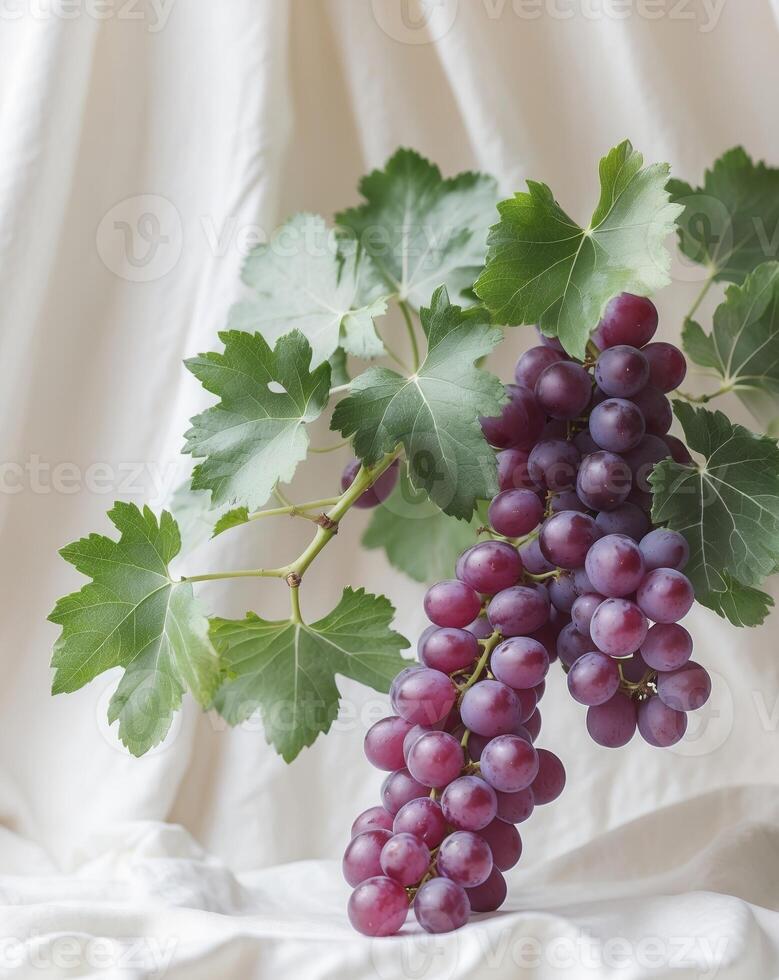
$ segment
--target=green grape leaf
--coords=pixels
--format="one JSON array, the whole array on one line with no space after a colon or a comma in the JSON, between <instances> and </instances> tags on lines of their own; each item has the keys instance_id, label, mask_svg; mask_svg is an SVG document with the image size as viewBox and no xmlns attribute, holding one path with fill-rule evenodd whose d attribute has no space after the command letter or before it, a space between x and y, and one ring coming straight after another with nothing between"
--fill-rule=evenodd
<instances>
[{"instance_id":1,"label":"green grape leaf","mask_svg":"<svg viewBox=\"0 0 779 980\"><path fill-rule=\"evenodd\" d=\"M756 586L773 571L779 558L779 448L773 440L753 434L743 427L733 423L723 414L675 401L674 410L684 430L688 446L703 457L701 464L684 466L668 459L656 465L650 478L653 489L652 522L682 532L690 546L690 560L685 570L702 602L711 593L726 593L733 590L732 579L744 586Z\"/></svg>"},{"instance_id":2,"label":"green grape leaf","mask_svg":"<svg viewBox=\"0 0 779 980\"><path fill-rule=\"evenodd\" d=\"M224 532L235 527L248 523L249 519L249 510L245 507L239 507L228 510L224 513L215 524L213 528L213 538Z\"/></svg>"},{"instance_id":3,"label":"green grape leaf","mask_svg":"<svg viewBox=\"0 0 779 980\"><path fill-rule=\"evenodd\" d=\"M119 721L119 738L134 755L141 755L164 739L185 690L189 690L203 707L209 706L219 681L218 662L208 638L208 622L193 595L192 585L171 580L168 565L180 551L180 532L170 513L163 511L159 521L149 509L118 501L108 515L120 534L119 541L95 533L60 550L63 558L93 580L78 591L59 600L48 619L63 628L52 656L54 694L76 691L104 671L121 666L125 672L109 705L109 722Z\"/></svg>"},{"instance_id":4,"label":"green grape leaf","mask_svg":"<svg viewBox=\"0 0 779 980\"><path fill-rule=\"evenodd\" d=\"M310 372L311 346L298 330L280 338L273 351L260 334L226 331L219 335L225 346L224 352L202 354L184 363L208 390L220 398L219 403L191 419L192 428L185 435L186 443L183 451L203 460L193 470L192 489L210 489L212 505L237 504L255 510L265 503L277 482L290 482L297 465L306 456L309 440L304 426L320 415L328 400L330 384L330 365L325 362Z\"/></svg>"},{"instance_id":5,"label":"green grape leaf","mask_svg":"<svg viewBox=\"0 0 779 980\"><path fill-rule=\"evenodd\" d=\"M331 383L333 387L338 387L348 384L351 379L348 370L347 356L343 348L339 348L328 358L331 369Z\"/></svg>"},{"instance_id":6,"label":"green grape leaf","mask_svg":"<svg viewBox=\"0 0 779 980\"><path fill-rule=\"evenodd\" d=\"M410 645L405 638L390 629L394 608L385 597L346 588L338 605L326 617L310 625L289 620L270 622L250 612L244 620L211 619L211 638L229 675L217 693L214 705L229 723L235 725L249 718L259 707L267 740L288 763L305 747L312 745L319 734L328 732L339 711L339 694L335 679L337 673L386 693L396 673L408 664L398 652Z\"/></svg>"},{"instance_id":7,"label":"green grape leaf","mask_svg":"<svg viewBox=\"0 0 779 980\"><path fill-rule=\"evenodd\" d=\"M678 230L680 250L691 260L707 267L716 281L740 282L759 265L768 260L779 259L779 170L752 161L742 147L735 147L721 156L705 174L703 186L696 189L682 180L670 180L668 186L673 201L684 207Z\"/></svg>"},{"instance_id":8,"label":"green grape leaf","mask_svg":"<svg viewBox=\"0 0 779 980\"><path fill-rule=\"evenodd\" d=\"M430 582L451 577L457 556L476 541L477 517L470 522L458 520L445 514L422 492L415 490L404 473L392 495L380 506L373 511L371 521L362 538L363 545L368 549L383 549L392 566L418 582Z\"/></svg>"},{"instance_id":9,"label":"green grape leaf","mask_svg":"<svg viewBox=\"0 0 779 980\"><path fill-rule=\"evenodd\" d=\"M376 170L361 179L359 188L366 203L335 215L337 223L369 253L391 291L417 309L427 302L434 288L444 283L452 295L457 297L472 284L485 258L487 230L494 217L498 196L496 182L492 177L473 172L465 172L445 180L437 166L410 149L400 149L387 161L384 170Z\"/></svg>"},{"instance_id":10,"label":"green grape leaf","mask_svg":"<svg viewBox=\"0 0 779 980\"><path fill-rule=\"evenodd\" d=\"M505 397L502 384L493 375L474 367L474 361L490 352L501 339L501 331L491 326L486 313L478 307L466 311L450 304L445 287L440 287L433 295L430 308L421 310L422 325L428 341L428 354L416 373L408 379L386 368L371 367L351 383L350 395L337 404L330 427L353 439L355 453L369 466L402 443L405 448L413 487L424 490L444 513L470 520L477 498L489 498L498 491L495 456L482 435L478 417L498 415Z\"/></svg>"},{"instance_id":11,"label":"green grape leaf","mask_svg":"<svg viewBox=\"0 0 779 980\"><path fill-rule=\"evenodd\" d=\"M712 334L707 335L699 324L691 320L686 321L683 333L683 346L693 361L704 367L712 368L720 377L724 385L739 393L745 390L767 392L775 396L779 394L779 262L769 262L759 266L744 281L743 285L731 285L727 290L726 299L714 313Z\"/></svg>"},{"instance_id":12,"label":"green grape leaf","mask_svg":"<svg viewBox=\"0 0 779 980\"><path fill-rule=\"evenodd\" d=\"M774 607L774 601L771 596L759 590L742 584L727 575L722 576L727 588L722 592L706 592L697 596L698 601L738 627L754 627L763 624L770 610Z\"/></svg>"},{"instance_id":13,"label":"green grape leaf","mask_svg":"<svg viewBox=\"0 0 779 980\"><path fill-rule=\"evenodd\" d=\"M497 322L512 325L538 323L545 334L558 337L568 353L582 359L590 332L595 328L608 301L622 291L645 295L669 283L670 255L664 244L682 207L671 203L665 187L669 171L667 163L643 167L643 158L626 139L600 161L601 198L587 228L580 227L561 209L548 185L528 180L528 189L499 204L500 221L489 231L487 263L474 288Z\"/></svg>"},{"instance_id":14,"label":"green grape leaf","mask_svg":"<svg viewBox=\"0 0 779 980\"><path fill-rule=\"evenodd\" d=\"M298 214L283 225L269 243L257 246L249 255L243 269L243 281L254 290L255 296L235 305L231 313L229 327L259 333L271 344L295 328L304 334L312 347L312 363L315 367L332 356L340 345L349 353L362 358L373 358L384 354L384 347L375 330L373 319L387 312L386 288L369 259L355 248L348 254L341 254L333 233L327 229L324 219L316 215Z\"/></svg>"}]
</instances>

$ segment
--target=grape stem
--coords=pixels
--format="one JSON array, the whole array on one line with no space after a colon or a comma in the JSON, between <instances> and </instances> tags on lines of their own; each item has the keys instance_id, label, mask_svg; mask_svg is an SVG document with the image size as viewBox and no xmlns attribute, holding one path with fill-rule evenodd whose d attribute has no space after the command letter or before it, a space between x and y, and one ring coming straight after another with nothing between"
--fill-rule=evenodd
<instances>
[{"instance_id":1,"label":"grape stem","mask_svg":"<svg viewBox=\"0 0 779 980\"><path fill-rule=\"evenodd\" d=\"M705 404L717 397L731 392L735 390L735 386L731 384L723 384L718 390L710 394L698 395L697 396L677 389L674 394L688 402L693 403Z\"/></svg>"},{"instance_id":2,"label":"grape stem","mask_svg":"<svg viewBox=\"0 0 779 980\"><path fill-rule=\"evenodd\" d=\"M712 274L707 280L694 301L692 306L686 316L684 321L689 321L695 313L710 289L715 280Z\"/></svg>"},{"instance_id":3,"label":"grape stem","mask_svg":"<svg viewBox=\"0 0 779 980\"><path fill-rule=\"evenodd\" d=\"M460 699L469 688L479 680L481 675L485 669L489 660L490 654L501 638L501 634L496 630L489 637L484 640L479 642L484 644L483 652L467 682L463 686L460 693Z\"/></svg>"},{"instance_id":4,"label":"grape stem","mask_svg":"<svg viewBox=\"0 0 779 980\"><path fill-rule=\"evenodd\" d=\"M399 446L371 466L362 466L348 488L338 497L308 503L307 508L329 502L333 504L327 512L315 519L319 525L312 541L294 561L283 567L268 569L253 569L211 573L182 577L178 583L188 583L235 578L274 577L287 579L292 591L296 593L304 573L322 550L337 533L339 522L359 498L399 457L403 449ZM293 621L301 622L298 601L297 597L293 601ZM274 508L276 512L291 513L295 505L283 508Z\"/></svg>"}]
</instances>

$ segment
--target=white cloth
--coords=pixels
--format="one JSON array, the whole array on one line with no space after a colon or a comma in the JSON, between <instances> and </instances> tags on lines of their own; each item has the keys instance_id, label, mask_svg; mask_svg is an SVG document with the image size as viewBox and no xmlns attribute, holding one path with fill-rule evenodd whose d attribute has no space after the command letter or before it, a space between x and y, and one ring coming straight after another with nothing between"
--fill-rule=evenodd
<instances>
[{"instance_id":1,"label":"white cloth","mask_svg":"<svg viewBox=\"0 0 779 980\"><path fill-rule=\"evenodd\" d=\"M567 698L559 671L549 681L541 743L561 754L569 773L565 796L522 827L525 853L510 877L510 912L470 925L416 974L397 957L407 939L376 946L353 936L343 915L346 893L337 865L354 814L374 803L381 777L361 757L361 735L387 699L344 681L344 716L330 733L287 768L249 725L234 731L188 704L166 743L140 761L126 755L103 719L117 675L106 675L76 694L50 698L49 652L58 630L44 620L55 598L83 582L56 554L57 547L93 530L108 530L104 512L116 497L163 505L185 471L176 464L187 418L210 401L179 363L184 356L213 347L230 305L240 294L239 267L250 240L298 209L332 212L357 200L356 178L402 144L417 147L450 173L473 165L495 173L507 194L529 176L546 180L572 214L585 218L593 206L598 156L626 135L652 160L668 159L678 175L695 180L722 150L741 141L753 155L779 163L779 133L768 122L779 79L775 10L764 0L618 4L587 2L506 3L440 0L426 29L399 0L265 0L50 3L4 0L0 12L0 440L2 448L0 638L0 814L2 818L0 935L42 950L67 937L149 937L174 942L168 977L517 976L511 958L494 958L489 944L530 934L544 945L584 930L598 937L728 938L719 977L764 978L778 976L776 800L779 696L775 617L760 631L736 631L703 609L688 617L700 660L714 671L712 702L693 718L689 740L665 753L636 742L611 753L588 742L580 709ZM356 515L308 577L303 612L312 616L331 608L345 583L388 594L398 607L397 626L414 641L422 626L421 589L357 546L365 515ZM182 567L204 570L289 557L309 532L285 521L234 533L194 552ZM270 584L203 588L205 601L221 615L278 614L285 587ZM150 964L79 960L67 975L52 959L30 965L28 951L17 964L0 959L0 968L15 976L147 976ZM529 976L704 976L702 963L554 968L543 953ZM677 263L674 284L659 299L662 337L673 340L696 288L696 271ZM317 456L305 470L306 497L333 488L342 460ZM492 362L501 374L532 337L516 329ZM321 445L331 440L321 424L313 437Z\"/></svg>"}]
</instances>

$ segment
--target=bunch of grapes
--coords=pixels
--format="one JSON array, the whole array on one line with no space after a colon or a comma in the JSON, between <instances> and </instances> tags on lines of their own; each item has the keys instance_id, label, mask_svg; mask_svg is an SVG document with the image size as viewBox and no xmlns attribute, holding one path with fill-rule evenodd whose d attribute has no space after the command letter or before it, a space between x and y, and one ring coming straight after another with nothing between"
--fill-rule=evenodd
<instances>
[{"instance_id":1,"label":"bunch of grapes","mask_svg":"<svg viewBox=\"0 0 779 980\"><path fill-rule=\"evenodd\" d=\"M572 697L587 707L587 731L599 745L624 746L637 731L651 746L671 746L685 734L688 712L706 703L711 682L704 668L690 660L693 640L680 622L694 603L694 589L683 571L690 553L682 535L650 524L651 490L647 479L656 463L670 456L681 464L693 463L685 446L669 432L673 414L666 394L679 386L687 370L683 353L671 344L651 342L657 327L657 311L649 299L622 293L609 304L583 363L569 358L556 340L546 338L519 358L502 415L481 420L486 439L497 451L500 492L489 504L489 537L460 555L453 579L432 585L424 600L430 623L418 642L419 665L408 666L394 680L390 697L395 714L376 723L366 735L365 752L372 764L389 772L381 791L382 804L357 816L343 861L344 875L354 888L347 911L354 927L368 936L392 935L403 926L410 906L423 929L439 933L463 926L471 913L497 910L507 895L503 873L519 861L522 840L515 826L562 792L566 772L556 755L535 745L542 724L538 708L551 662L560 659Z\"/></svg>"}]
</instances>

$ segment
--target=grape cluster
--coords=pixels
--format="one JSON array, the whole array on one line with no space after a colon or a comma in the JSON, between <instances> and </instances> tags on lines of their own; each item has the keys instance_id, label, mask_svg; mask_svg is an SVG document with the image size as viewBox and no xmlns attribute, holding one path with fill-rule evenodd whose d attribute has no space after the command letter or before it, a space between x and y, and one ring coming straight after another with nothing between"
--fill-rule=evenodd
<instances>
[{"instance_id":1,"label":"grape cluster","mask_svg":"<svg viewBox=\"0 0 779 980\"><path fill-rule=\"evenodd\" d=\"M706 703L711 683L704 668L690 660L692 640L680 622L694 603L693 587L682 571L690 555L686 540L677 532L650 526L651 488L647 479L655 464L670 456L682 464L693 463L685 446L669 433L673 414L666 394L679 386L687 370L683 354L671 344L651 342L657 327L657 312L650 300L623 293L610 302L583 363L569 358L556 340L546 338L519 358L502 415L481 420L486 439L496 450L500 491L488 506L489 538L467 549L456 562L455 578L432 585L423 600L430 625L417 644L420 663L405 668L390 689L394 715L380 721L367 732L364 749L371 764L389 772L381 791L382 804L365 811L355 821L342 866L353 891L347 911L354 927L368 936L390 935L403 926L410 904L420 925L429 932L445 932L465 924L471 912L497 910L507 895L503 873L519 860L522 840L515 826L562 792L566 772L557 756L534 745L542 724L538 708L551 662L560 659L572 697L587 707L587 731L597 743L611 748L626 744L637 730L653 746L671 746L685 734L688 712Z\"/></svg>"}]
</instances>

